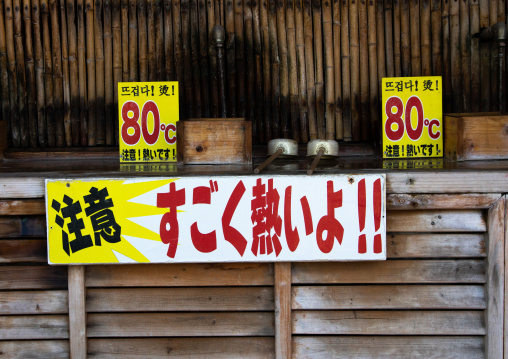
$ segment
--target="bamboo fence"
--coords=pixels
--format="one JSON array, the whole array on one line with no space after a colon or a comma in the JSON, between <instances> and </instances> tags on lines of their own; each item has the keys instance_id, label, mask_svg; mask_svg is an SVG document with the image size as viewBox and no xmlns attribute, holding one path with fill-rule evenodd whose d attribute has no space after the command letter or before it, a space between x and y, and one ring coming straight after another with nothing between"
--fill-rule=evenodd
<instances>
[{"instance_id":1,"label":"bamboo fence","mask_svg":"<svg viewBox=\"0 0 508 359\"><path fill-rule=\"evenodd\" d=\"M261 144L278 137L293 138L302 143L319 138L346 141L379 141L381 117L380 84L384 76L442 76L443 104L445 112L495 112L507 102L498 96L507 78L500 78L500 69L506 77L506 63L499 63L499 42L480 37L480 31L501 22L506 23L506 0L498 0L221 0L0 0L0 120L7 122L9 147L53 147L118 146L118 83L122 81L179 81L181 121L192 117L220 117L222 99L219 87L217 53L211 32L215 25L223 25L226 31L225 58L225 100L228 117L246 117L253 125L253 142Z\"/></svg>"}]
</instances>

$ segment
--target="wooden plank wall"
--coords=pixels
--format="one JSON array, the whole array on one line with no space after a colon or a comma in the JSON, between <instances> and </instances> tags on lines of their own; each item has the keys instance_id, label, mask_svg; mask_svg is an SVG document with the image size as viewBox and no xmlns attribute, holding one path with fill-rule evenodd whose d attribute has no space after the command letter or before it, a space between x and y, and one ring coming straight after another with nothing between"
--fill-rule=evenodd
<instances>
[{"instance_id":1,"label":"wooden plank wall","mask_svg":"<svg viewBox=\"0 0 508 359\"><path fill-rule=\"evenodd\" d=\"M6 358L47 357L104 358L156 357L160 356L218 358L411 358L428 357L451 358L503 358L504 309L505 197L499 194L423 195L392 194L387 196L387 262L239 264L110 265L63 267L46 265L44 210L41 200L1 200L0 205L0 352Z\"/></svg>"},{"instance_id":2,"label":"wooden plank wall","mask_svg":"<svg viewBox=\"0 0 508 359\"><path fill-rule=\"evenodd\" d=\"M444 76L438 87L444 91L444 112L480 112L506 109L505 62L499 63L499 47L497 41L480 41L480 30L506 21L506 0L403 0L366 1L338 0L276 0L269 1L173 0L1 0L0 5L0 119L7 121L10 147L69 147L115 145L118 139L117 84L121 81L179 81L181 119L218 117L221 112L218 85L217 53L210 38L214 24L224 26L227 33L225 87L228 117L245 117L253 122L253 143L264 143L272 138L291 137L303 143L316 137L349 141L368 141L380 137L380 78L397 76Z\"/></svg>"}]
</instances>

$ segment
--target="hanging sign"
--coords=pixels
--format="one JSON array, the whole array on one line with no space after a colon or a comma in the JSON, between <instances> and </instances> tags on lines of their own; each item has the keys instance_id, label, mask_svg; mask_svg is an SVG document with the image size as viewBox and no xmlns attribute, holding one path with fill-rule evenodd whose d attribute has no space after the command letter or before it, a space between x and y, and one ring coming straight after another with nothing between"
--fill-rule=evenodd
<instances>
[{"instance_id":1,"label":"hanging sign","mask_svg":"<svg viewBox=\"0 0 508 359\"><path fill-rule=\"evenodd\" d=\"M143 162L176 162L176 123L179 117L178 82L119 82L118 87L119 127L119 136L120 162L124 163Z\"/></svg>"},{"instance_id":2,"label":"hanging sign","mask_svg":"<svg viewBox=\"0 0 508 359\"><path fill-rule=\"evenodd\" d=\"M385 191L385 175L364 175L280 176L253 176L71 180L62 179L46 181L46 195L48 242L48 263L54 264L117 263L230 262L386 260Z\"/></svg>"},{"instance_id":3,"label":"hanging sign","mask_svg":"<svg viewBox=\"0 0 508 359\"><path fill-rule=\"evenodd\" d=\"M443 157L443 131L442 100L442 78L438 76L430 76L426 77L410 77L382 78L382 116L383 138L383 158Z\"/></svg>"}]
</instances>

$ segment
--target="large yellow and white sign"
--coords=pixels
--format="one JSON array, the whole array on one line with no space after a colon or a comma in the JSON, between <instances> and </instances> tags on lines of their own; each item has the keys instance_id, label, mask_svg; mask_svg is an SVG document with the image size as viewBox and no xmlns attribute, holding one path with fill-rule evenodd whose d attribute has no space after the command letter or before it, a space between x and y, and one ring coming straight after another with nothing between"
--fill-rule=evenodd
<instances>
[{"instance_id":1,"label":"large yellow and white sign","mask_svg":"<svg viewBox=\"0 0 508 359\"><path fill-rule=\"evenodd\" d=\"M443 127L442 104L442 78L438 76L431 76L427 77L414 77L382 78L382 115L383 137L383 158L443 157Z\"/></svg>"},{"instance_id":2,"label":"large yellow and white sign","mask_svg":"<svg viewBox=\"0 0 508 359\"><path fill-rule=\"evenodd\" d=\"M120 82L118 86L119 128L119 134L120 162L126 163L139 162L176 162L176 123L179 117L178 82Z\"/></svg>"},{"instance_id":3,"label":"large yellow and white sign","mask_svg":"<svg viewBox=\"0 0 508 359\"><path fill-rule=\"evenodd\" d=\"M213 177L53 180L46 180L46 196L48 239L48 263L53 264L119 263L307 261L316 260L386 260L385 192L385 176L381 174L347 175L323 176L270 176L266 177L248 176Z\"/></svg>"}]
</instances>

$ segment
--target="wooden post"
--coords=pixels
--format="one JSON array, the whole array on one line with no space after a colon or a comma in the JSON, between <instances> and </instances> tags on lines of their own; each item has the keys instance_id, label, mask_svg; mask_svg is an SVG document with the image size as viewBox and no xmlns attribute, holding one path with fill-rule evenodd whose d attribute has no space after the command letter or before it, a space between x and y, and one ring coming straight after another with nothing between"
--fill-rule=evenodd
<instances>
[{"instance_id":1,"label":"wooden post","mask_svg":"<svg viewBox=\"0 0 508 359\"><path fill-rule=\"evenodd\" d=\"M291 358L291 292L291 263L285 262L283 263L274 263L275 271L275 341L276 359L286 359Z\"/></svg>"},{"instance_id":2,"label":"wooden post","mask_svg":"<svg viewBox=\"0 0 508 359\"><path fill-rule=\"evenodd\" d=\"M261 5L258 0L251 3L253 20L253 43L254 55L255 77L255 101L256 105L255 114L255 120L257 124L257 139L259 143L263 143L265 140L265 129L263 119L264 104L263 97L263 61L260 18L260 11ZM268 80L269 84L269 78L264 80Z\"/></svg>"},{"instance_id":3,"label":"wooden post","mask_svg":"<svg viewBox=\"0 0 508 359\"><path fill-rule=\"evenodd\" d=\"M271 133L273 138L279 138L281 133L281 127L279 115L280 111L280 101L279 103L280 92L279 63L280 63L279 56L277 39L276 12L276 8L275 1L268 1L269 6L268 17L269 46L270 50L271 78L272 90L271 94L272 104L272 126Z\"/></svg>"},{"instance_id":4,"label":"wooden post","mask_svg":"<svg viewBox=\"0 0 508 359\"><path fill-rule=\"evenodd\" d=\"M314 52L315 74L316 107L317 117L317 131L318 139L324 139L326 135L325 132L325 128L324 81L323 56L322 25L322 18L321 14L322 12L320 0L312 0L313 27L314 31ZM356 62L358 64L358 58Z\"/></svg>"},{"instance_id":5,"label":"wooden post","mask_svg":"<svg viewBox=\"0 0 508 359\"><path fill-rule=\"evenodd\" d=\"M44 98L45 98L44 83L44 64L40 22L40 8L38 0L32 0L32 27L34 34L34 49L35 71L37 111L37 125L38 145L41 147L46 147L47 143L46 136L46 124ZM6 93L2 92L2 113L5 113L3 109L4 101L8 102L8 86ZM4 83L2 80L2 91L4 90ZM2 48L6 49L4 46L0 46L0 53ZM0 18L4 15L0 13ZM5 66L5 72L7 69Z\"/></svg>"},{"instance_id":6,"label":"wooden post","mask_svg":"<svg viewBox=\"0 0 508 359\"><path fill-rule=\"evenodd\" d=\"M351 94L350 59L349 36L349 21L348 0L341 0L341 47L342 77L342 101L343 139L346 141L352 141L352 128L351 105ZM316 138L311 138L311 140Z\"/></svg>"},{"instance_id":7,"label":"wooden post","mask_svg":"<svg viewBox=\"0 0 508 359\"><path fill-rule=\"evenodd\" d=\"M85 359L87 355L86 322L85 299L85 266L79 265L81 266L68 266L68 287L69 309L69 329L70 357L73 359Z\"/></svg>"},{"instance_id":8,"label":"wooden post","mask_svg":"<svg viewBox=\"0 0 508 359\"><path fill-rule=\"evenodd\" d=\"M79 93L80 123L80 142L81 146L86 146L88 143L88 124L87 101L86 72L85 36L85 9L83 0L77 0L76 5L76 11L77 19L76 23L77 29L77 45L78 67Z\"/></svg>"},{"instance_id":9,"label":"wooden post","mask_svg":"<svg viewBox=\"0 0 508 359\"><path fill-rule=\"evenodd\" d=\"M497 358L503 358L503 332L504 310L505 260L505 234L504 221L506 217L506 196L504 196L494 204L488 212L488 233L487 266L487 281L486 285L487 307L485 312L487 325L486 332L486 358L490 359Z\"/></svg>"},{"instance_id":10,"label":"wooden post","mask_svg":"<svg viewBox=\"0 0 508 359\"><path fill-rule=\"evenodd\" d=\"M31 10L30 0L23 0L23 14L25 33L25 45L26 67L27 91L28 125L29 141L30 147L37 147L37 125L36 121L37 117L35 103L36 105L36 86L35 73L34 48L32 38L32 33Z\"/></svg>"},{"instance_id":11,"label":"wooden post","mask_svg":"<svg viewBox=\"0 0 508 359\"><path fill-rule=\"evenodd\" d=\"M276 0L277 37L278 43L279 64L280 84L280 119L282 134L282 138L290 138L289 113L289 85L288 62L288 50L286 34L285 4L286 0ZM242 72L240 70L240 63L237 59L239 66L238 74L241 79ZM237 41L237 55L240 50ZM241 97L238 102L241 104ZM241 89L239 89L239 93L241 93Z\"/></svg>"},{"instance_id":12,"label":"wooden post","mask_svg":"<svg viewBox=\"0 0 508 359\"><path fill-rule=\"evenodd\" d=\"M65 146L64 116L63 99L64 89L62 56L60 34L59 8L57 0L50 0L49 4L51 23L51 31L53 66L54 104L56 139L56 145L60 147ZM23 135L21 138L23 144Z\"/></svg>"},{"instance_id":13,"label":"wooden post","mask_svg":"<svg viewBox=\"0 0 508 359\"><path fill-rule=\"evenodd\" d=\"M227 115L231 117L236 117L237 111L236 103L237 98L236 81L235 43L235 22L233 2L227 1L225 5L225 19L226 41L226 58L227 88L226 95L228 99L227 105L228 113ZM222 99L218 100L222 102Z\"/></svg>"},{"instance_id":14,"label":"wooden post","mask_svg":"<svg viewBox=\"0 0 508 359\"><path fill-rule=\"evenodd\" d=\"M192 91L193 105L191 110L192 116L198 118L202 117L202 109L203 105L201 95L201 77L200 73L201 73L199 57L199 41L198 18L198 5L197 0L190 0L189 6L190 32L191 57L192 75Z\"/></svg>"},{"instance_id":15,"label":"wooden post","mask_svg":"<svg viewBox=\"0 0 508 359\"><path fill-rule=\"evenodd\" d=\"M459 4L458 0L452 0L450 3L450 38L451 44L450 48L451 70L451 81L453 97L453 102L452 109L455 113L461 111L462 107L461 95L462 91L462 79L460 51L460 29L459 8Z\"/></svg>"},{"instance_id":16,"label":"wooden post","mask_svg":"<svg viewBox=\"0 0 508 359\"><path fill-rule=\"evenodd\" d=\"M88 92L87 94L88 116L88 146L96 146L96 108L95 104L96 98L95 73L95 57L94 34L94 4L92 0L85 0L85 4L86 8L85 12L86 22L86 46L87 88Z\"/></svg>"},{"instance_id":17,"label":"wooden post","mask_svg":"<svg viewBox=\"0 0 508 359\"><path fill-rule=\"evenodd\" d=\"M53 108L53 72L50 37L49 12L48 4L46 0L41 0L40 4L42 25L43 42L44 72L45 94L45 110L48 146L55 147L55 120ZM16 147L16 140L14 136L15 132L14 123L14 118L12 118L12 126L13 143ZM12 115L17 114L17 112L13 110ZM7 47L8 55L9 60L9 46ZM11 99L11 109L13 104ZM7 13L6 15L6 20L8 20ZM11 89L11 97L13 91Z\"/></svg>"},{"instance_id":18,"label":"wooden post","mask_svg":"<svg viewBox=\"0 0 508 359\"><path fill-rule=\"evenodd\" d=\"M310 140L317 139L317 123L316 114L315 97L314 74L314 59L312 51L313 47L312 15L311 0L303 0L303 20L304 32L305 54L306 84L308 104L309 130L309 136Z\"/></svg>"},{"instance_id":19,"label":"wooden post","mask_svg":"<svg viewBox=\"0 0 508 359\"><path fill-rule=\"evenodd\" d=\"M67 0L67 10L66 8L67 18L68 44L69 83L70 89L70 117L72 133L72 146L80 146L80 133L79 110L79 92L78 69L78 63L77 59L78 57L76 23L76 9L74 0Z\"/></svg>"},{"instance_id":20,"label":"wooden post","mask_svg":"<svg viewBox=\"0 0 508 359\"><path fill-rule=\"evenodd\" d=\"M462 111L467 112L471 112L471 40L469 24L470 13L469 8L469 0L460 0L459 8L460 16L460 48L462 72Z\"/></svg>"},{"instance_id":21,"label":"wooden post","mask_svg":"<svg viewBox=\"0 0 508 359\"><path fill-rule=\"evenodd\" d=\"M63 114L64 131L65 141L65 145L70 148L73 144L71 124L70 99L70 86L69 63L69 51L68 40L67 23L65 7L65 0L60 0L60 11L61 43L62 65L63 102L62 106Z\"/></svg>"},{"instance_id":22,"label":"wooden post","mask_svg":"<svg viewBox=\"0 0 508 359\"><path fill-rule=\"evenodd\" d=\"M479 37L471 38L471 89L475 90L481 88L480 68L480 46L479 39ZM480 29L479 6L478 0L469 0L470 12L470 30L472 35L479 33ZM480 100L479 96L475 95L471 97L471 112L480 112Z\"/></svg>"},{"instance_id":23,"label":"wooden post","mask_svg":"<svg viewBox=\"0 0 508 359\"><path fill-rule=\"evenodd\" d=\"M270 46L268 22L268 0L263 0L260 5L260 25L261 35L263 78L263 97L264 111L263 113L264 119L263 123L264 127L264 139L268 142L272 137L272 132L271 93L271 83L270 72L271 68L270 63Z\"/></svg>"},{"instance_id":24,"label":"wooden post","mask_svg":"<svg viewBox=\"0 0 508 359\"><path fill-rule=\"evenodd\" d=\"M480 42L480 76L481 88L482 90L480 94L480 111L490 111L490 74L489 70L490 66L490 47L488 42ZM480 24L480 29L490 27L489 16L489 4L488 0L479 0ZM446 103L446 96L445 101Z\"/></svg>"},{"instance_id":25,"label":"wooden post","mask_svg":"<svg viewBox=\"0 0 508 359\"><path fill-rule=\"evenodd\" d=\"M361 127L359 114L360 104L360 59L358 19L358 4L356 0L349 0L349 19L350 41L350 45L351 89L351 106L352 138L355 142L361 140Z\"/></svg>"}]
</instances>

